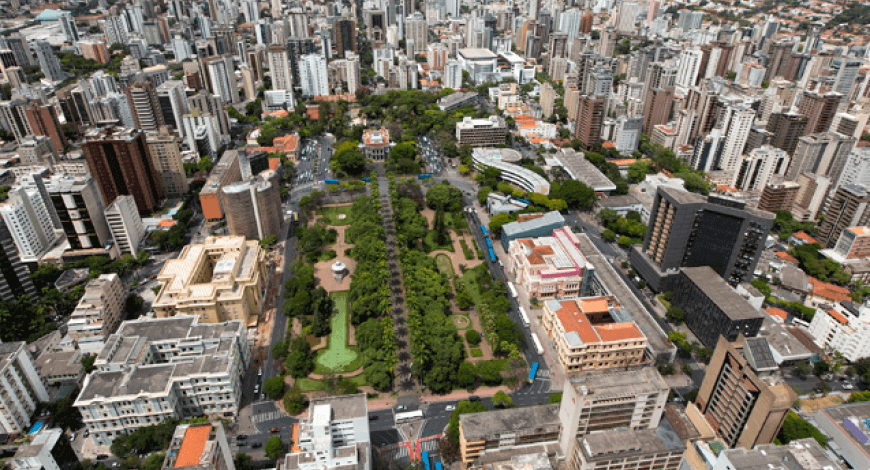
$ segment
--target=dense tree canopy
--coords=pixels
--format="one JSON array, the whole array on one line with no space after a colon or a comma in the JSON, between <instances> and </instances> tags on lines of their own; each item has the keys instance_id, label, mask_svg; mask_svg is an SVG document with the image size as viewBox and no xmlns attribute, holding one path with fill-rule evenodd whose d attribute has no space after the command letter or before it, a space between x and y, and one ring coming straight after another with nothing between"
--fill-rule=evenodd
<instances>
[{"instance_id":1,"label":"dense tree canopy","mask_svg":"<svg viewBox=\"0 0 870 470\"><path fill-rule=\"evenodd\" d=\"M463 202L462 192L448 183L446 180L441 183L434 185L427 190L426 197L426 203L429 208L433 210L442 210L446 212L456 212L461 210Z\"/></svg>"}]
</instances>

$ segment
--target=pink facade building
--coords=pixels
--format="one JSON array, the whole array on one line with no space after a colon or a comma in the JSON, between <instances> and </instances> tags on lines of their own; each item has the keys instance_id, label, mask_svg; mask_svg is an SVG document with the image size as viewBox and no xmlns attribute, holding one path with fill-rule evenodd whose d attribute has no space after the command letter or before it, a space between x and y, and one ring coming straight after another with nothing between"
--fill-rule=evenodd
<instances>
[{"instance_id":1,"label":"pink facade building","mask_svg":"<svg viewBox=\"0 0 870 470\"><path fill-rule=\"evenodd\" d=\"M510 242L508 251L509 255L507 266L508 273L513 276L517 288L523 290L529 298L548 299L576 298L582 295L589 295L593 273L593 268L580 251L578 237L568 228L554 229L552 236L544 237L518 239Z\"/></svg>"}]
</instances>

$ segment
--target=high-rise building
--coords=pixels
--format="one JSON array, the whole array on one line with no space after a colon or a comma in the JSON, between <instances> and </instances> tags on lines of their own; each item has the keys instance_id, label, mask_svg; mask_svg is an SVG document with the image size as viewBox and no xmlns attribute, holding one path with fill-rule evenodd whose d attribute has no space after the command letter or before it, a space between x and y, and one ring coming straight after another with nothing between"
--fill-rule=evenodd
<instances>
[{"instance_id":1,"label":"high-rise building","mask_svg":"<svg viewBox=\"0 0 870 470\"><path fill-rule=\"evenodd\" d=\"M269 71L272 78L272 90L292 90L292 75L290 67L289 57L287 51L283 46L277 45L270 45L267 54L269 65Z\"/></svg>"},{"instance_id":2,"label":"high-rise building","mask_svg":"<svg viewBox=\"0 0 870 470\"><path fill-rule=\"evenodd\" d=\"M870 147L856 147L848 156L840 174L838 179L834 182L835 187L848 184L870 187Z\"/></svg>"},{"instance_id":3,"label":"high-rise building","mask_svg":"<svg viewBox=\"0 0 870 470\"><path fill-rule=\"evenodd\" d=\"M312 399L309 405L307 417L299 421L298 441L291 452L283 456L282 468L288 470L337 470L342 469L369 470L373 469L369 425L369 418L366 398L364 394L349 395Z\"/></svg>"},{"instance_id":4,"label":"high-rise building","mask_svg":"<svg viewBox=\"0 0 870 470\"><path fill-rule=\"evenodd\" d=\"M829 132L820 134L814 134L800 137L792 158L791 164L786 173L786 179L793 181L802 173L807 172L826 176L835 182L840 178L850 152L854 145L856 139L835 133Z\"/></svg>"},{"instance_id":5,"label":"high-rise building","mask_svg":"<svg viewBox=\"0 0 870 470\"><path fill-rule=\"evenodd\" d=\"M773 443L797 395L777 374L778 367L773 359L769 344L765 338L742 338L735 343L731 343L723 337L720 337L708 366L695 403L719 437L730 447L753 448L757 445Z\"/></svg>"},{"instance_id":6,"label":"high-rise building","mask_svg":"<svg viewBox=\"0 0 870 470\"><path fill-rule=\"evenodd\" d=\"M37 40L31 43L37 57L40 67L44 74L45 78L53 82L62 81L68 77L67 73L63 71L59 60L55 55L50 44L46 41L42 40Z\"/></svg>"},{"instance_id":7,"label":"high-rise building","mask_svg":"<svg viewBox=\"0 0 870 470\"><path fill-rule=\"evenodd\" d=\"M114 333L123 317L126 297L126 289L117 273L101 275L97 278L90 281L85 287L85 292L71 315L67 327L69 336L77 341L87 338L96 338L105 339Z\"/></svg>"},{"instance_id":8,"label":"high-rise building","mask_svg":"<svg viewBox=\"0 0 870 470\"><path fill-rule=\"evenodd\" d=\"M732 285L750 280L764 247L764 242L773 224L775 214L746 208L744 203L731 199L714 196L705 197L670 187L660 186L657 191L651 212L642 250L635 248L631 254L631 264L655 291L667 290L668 277L679 267L709 266Z\"/></svg>"},{"instance_id":9,"label":"high-rise building","mask_svg":"<svg viewBox=\"0 0 870 470\"><path fill-rule=\"evenodd\" d=\"M139 252L139 245L145 237L145 233L144 226L134 199L132 196L126 195L118 196L106 209L105 214L109 229L120 253L128 253L136 257Z\"/></svg>"},{"instance_id":10,"label":"high-rise building","mask_svg":"<svg viewBox=\"0 0 870 470\"><path fill-rule=\"evenodd\" d=\"M230 132L228 114L220 97L209 94L203 89L198 94L188 97L188 102L191 113L198 113L202 115L208 115L213 117L215 122L215 131L219 138L218 147L228 142L230 137Z\"/></svg>"},{"instance_id":11,"label":"high-rise building","mask_svg":"<svg viewBox=\"0 0 870 470\"><path fill-rule=\"evenodd\" d=\"M464 117L463 121L456 123L456 137L459 145L469 144L473 147L493 147L500 144L504 144L507 133L507 127L503 118L499 116L493 115L486 119L474 119L468 116Z\"/></svg>"},{"instance_id":12,"label":"high-rise building","mask_svg":"<svg viewBox=\"0 0 870 470\"><path fill-rule=\"evenodd\" d=\"M330 95L329 89L326 63L326 59L323 55L317 54L308 54L301 57L300 68L300 82L303 97L312 97Z\"/></svg>"},{"instance_id":13,"label":"high-rise building","mask_svg":"<svg viewBox=\"0 0 870 470\"><path fill-rule=\"evenodd\" d=\"M345 58L347 52L356 52L357 48L356 43L356 22L350 19L340 19L334 23L334 30L336 51L338 58Z\"/></svg>"},{"instance_id":14,"label":"high-rise building","mask_svg":"<svg viewBox=\"0 0 870 470\"><path fill-rule=\"evenodd\" d=\"M109 127L89 130L84 136L83 153L103 196L103 201L114 201L119 195L132 195L140 212L149 213L157 208L163 195L159 177L155 169L147 147L144 133L137 129Z\"/></svg>"},{"instance_id":15,"label":"high-rise building","mask_svg":"<svg viewBox=\"0 0 870 470\"><path fill-rule=\"evenodd\" d=\"M560 449L563 455L570 455L576 444L577 438L594 433L619 428L636 430L643 429L655 429L661 420L669 391L669 387L656 369L649 367L627 371L594 371L582 374L582 377L573 377L565 384L559 414L562 428L559 440Z\"/></svg>"},{"instance_id":16,"label":"high-rise building","mask_svg":"<svg viewBox=\"0 0 870 470\"><path fill-rule=\"evenodd\" d=\"M766 129L772 133L773 137L771 144L775 147L786 151L789 155L793 154L798 143L798 139L805 134L808 120L806 116L794 113L785 112L771 114Z\"/></svg>"},{"instance_id":17,"label":"high-rise building","mask_svg":"<svg viewBox=\"0 0 870 470\"><path fill-rule=\"evenodd\" d=\"M731 182L731 186L742 191L760 191L765 188L772 177L784 175L789 163L789 156L784 150L768 145L764 145L751 151L741 160L740 165Z\"/></svg>"},{"instance_id":18,"label":"high-rise building","mask_svg":"<svg viewBox=\"0 0 870 470\"><path fill-rule=\"evenodd\" d=\"M623 154L630 154L638 149L639 144L642 131L643 121L643 117L631 117L623 115L616 119L612 141L617 151Z\"/></svg>"},{"instance_id":19,"label":"high-rise building","mask_svg":"<svg viewBox=\"0 0 870 470\"><path fill-rule=\"evenodd\" d=\"M815 238L819 241L822 246L830 248L834 246L836 242L840 237L843 230L849 227L869 225L870 211L867 210L867 205L870 200L866 187L854 185L841 185L827 201L827 205L823 212L823 219L819 226L819 232Z\"/></svg>"},{"instance_id":20,"label":"high-rise building","mask_svg":"<svg viewBox=\"0 0 870 470\"><path fill-rule=\"evenodd\" d=\"M443 77L443 87L455 90L462 88L462 65L457 59L451 59L447 61L444 70Z\"/></svg>"},{"instance_id":21,"label":"high-rise building","mask_svg":"<svg viewBox=\"0 0 870 470\"><path fill-rule=\"evenodd\" d=\"M267 170L240 182L230 184L221 188L221 198L225 213L229 233L233 235L240 235L249 239L254 238L261 240L270 236L279 236L283 218L281 207L280 186L278 174L272 170Z\"/></svg>"},{"instance_id":22,"label":"high-rise building","mask_svg":"<svg viewBox=\"0 0 870 470\"><path fill-rule=\"evenodd\" d=\"M679 67L675 82L677 88L682 91L680 94L684 95L688 89L696 84L700 71L700 66L702 61L703 53L699 48L690 48L682 51L679 61Z\"/></svg>"},{"instance_id":23,"label":"high-rise building","mask_svg":"<svg viewBox=\"0 0 870 470\"><path fill-rule=\"evenodd\" d=\"M414 54L425 52L428 45L428 36L429 28L428 23L424 17L419 11L405 18L405 31L406 40L412 40L414 43Z\"/></svg>"},{"instance_id":24,"label":"high-rise building","mask_svg":"<svg viewBox=\"0 0 870 470\"><path fill-rule=\"evenodd\" d=\"M151 158L161 184L165 197L183 197L188 190L188 185L181 154L180 147L181 139L176 135L170 132L168 127L162 126L159 132L150 132L146 134L146 141Z\"/></svg>"},{"instance_id":25,"label":"high-rise building","mask_svg":"<svg viewBox=\"0 0 870 470\"><path fill-rule=\"evenodd\" d=\"M724 120L727 124L722 127L724 136L722 151L716 160L715 168L723 171L726 175L731 176L738 172L740 162L747 139L756 115L755 110L748 106L730 106L726 108Z\"/></svg>"},{"instance_id":26,"label":"high-rise building","mask_svg":"<svg viewBox=\"0 0 870 470\"><path fill-rule=\"evenodd\" d=\"M35 262L62 237L55 222L57 216L52 213L53 208L45 198L43 193L34 187L29 188L19 187L9 192L9 201L0 207L0 212L11 234L23 262Z\"/></svg>"},{"instance_id":27,"label":"high-rise building","mask_svg":"<svg viewBox=\"0 0 870 470\"><path fill-rule=\"evenodd\" d=\"M576 117L574 138L580 140L584 146L590 147L600 142L603 122L606 114L607 102L607 98L603 96L582 95L579 100Z\"/></svg>"},{"instance_id":28,"label":"high-rise building","mask_svg":"<svg viewBox=\"0 0 870 470\"><path fill-rule=\"evenodd\" d=\"M208 73L212 94L218 96L227 104L234 103L238 103L240 99L238 91L232 57L226 56L224 57L209 59L206 63L206 69Z\"/></svg>"},{"instance_id":29,"label":"high-rise building","mask_svg":"<svg viewBox=\"0 0 870 470\"><path fill-rule=\"evenodd\" d=\"M156 89L153 84L147 81L136 81L126 88L125 92L127 96L133 115L134 121L137 128L147 131L157 131L159 127L165 125L162 108L161 108Z\"/></svg>"},{"instance_id":30,"label":"high-rise building","mask_svg":"<svg viewBox=\"0 0 870 470\"><path fill-rule=\"evenodd\" d=\"M22 342L0 343L0 373L5 379L0 382L0 401L3 405L0 409L0 428L5 434L14 435L23 435L29 430L32 423L31 418L41 402L48 402L50 398L43 378L39 375L33 359L27 349L26 343Z\"/></svg>"},{"instance_id":31,"label":"high-rise building","mask_svg":"<svg viewBox=\"0 0 870 470\"><path fill-rule=\"evenodd\" d=\"M842 94L848 102L852 95L852 89L859 74L859 71L862 66L862 61L853 58L843 57L839 57L831 61L831 69L834 73L835 79L833 87L834 92Z\"/></svg>"},{"instance_id":32,"label":"high-rise building","mask_svg":"<svg viewBox=\"0 0 870 470\"><path fill-rule=\"evenodd\" d=\"M0 275L0 300L7 302L13 301L23 295L27 295L34 299L37 293L34 285L29 277L30 272L26 265L21 262L15 242L6 224L5 219L0 218Z\"/></svg>"},{"instance_id":33,"label":"high-rise building","mask_svg":"<svg viewBox=\"0 0 870 470\"><path fill-rule=\"evenodd\" d=\"M545 82L540 91L540 102L543 115L545 118L549 118L553 114L555 102L556 94L555 90L549 82Z\"/></svg>"},{"instance_id":34,"label":"high-rise building","mask_svg":"<svg viewBox=\"0 0 870 470\"><path fill-rule=\"evenodd\" d=\"M773 212L781 210L791 211L801 186L797 182L786 181L781 178L774 177L763 189L758 205L758 209L764 211Z\"/></svg>"},{"instance_id":35,"label":"high-rise building","mask_svg":"<svg viewBox=\"0 0 870 470\"><path fill-rule=\"evenodd\" d=\"M58 216L63 230L71 250L85 250L102 249L108 246L111 239L107 224L104 215L104 205L95 181L91 176L72 177L63 175L58 175L44 181L48 193L55 212Z\"/></svg>"},{"instance_id":36,"label":"high-rise building","mask_svg":"<svg viewBox=\"0 0 870 470\"><path fill-rule=\"evenodd\" d=\"M290 37L287 41L287 47L289 62L289 68L292 75L292 79L291 83L299 88L300 78L301 57L308 54L312 54L316 53L316 46L314 40L309 38Z\"/></svg>"},{"instance_id":37,"label":"high-rise building","mask_svg":"<svg viewBox=\"0 0 870 470\"><path fill-rule=\"evenodd\" d=\"M111 58L108 49L104 41L85 40L77 42L77 45L81 51L83 57L94 60L103 64L107 64Z\"/></svg>"},{"instance_id":38,"label":"high-rise building","mask_svg":"<svg viewBox=\"0 0 870 470\"><path fill-rule=\"evenodd\" d=\"M17 143L21 144L25 139L33 134L28 120L24 111L25 107L29 104L27 101L20 99L15 99L10 101L4 101L0 102L0 112L5 122L4 127L8 132L12 133L15 138Z\"/></svg>"},{"instance_id":39,"label":"high-rise building","mask_svg":"<svg viewBox=\"0 0 870 470\"><path fill-rule=\"evenodd\" d=\"M654 88L649 91L644 107L643 118L643 133L651 136L653 127L657 125L665 124L669 122L673 100L673 89L668 89Z\"/></svg>"},{"instance_id":40,"label":"high-rise building","mask_svg":"<svg viewBox=\"0 0 870 470\"><path fill-rule=\"evenodd\" d=\"M12 51L15 58L15 63L20 67L28 67L34 64L33 58L30 52L26 39L19 33L15 33L3 38L3 42L5 42L5 49L8 49Z\"/></svg>"},{"instance_id":41,"label":"high-rise building","mask_svg":"<svg viewBox=\"0 0 870 470\"><path fill-rule=\"evenodd\" d=\"M183 132L182 120L182 116L189 111L187 99L185 92L185 86L183 82L179 80L167 80L158 87L156 91L158 101L165 125L169 126L174 130L180 133Z\"/></svg>"},{"instance_id":42,"label":"high-rise building","mask_svg":"<svg viewBox=\"0 0 870 470\"><path fill-rule=\"evenodd\" d=\"M59 122L56 109L51 105L40 105L34 102L32 102L24 107L24 113L30 128L33 135L40 136L45 136L50 138L57 152L63 152L67 144L67 140Z\"/></svg>"},{"instance_id":43,"label":"high-rise building","mask_svg":"<svg viewBox=\"0 0 870 470\"><path fill-rule=\"evenodd\" d=\"M821 94L816 92L804 92L798 107L799 112L807 117L806 134L822 133L828 131L837 112L838 107L844 96L839 93L833 92L829 92Z\"/></svg>"}]
</instances>

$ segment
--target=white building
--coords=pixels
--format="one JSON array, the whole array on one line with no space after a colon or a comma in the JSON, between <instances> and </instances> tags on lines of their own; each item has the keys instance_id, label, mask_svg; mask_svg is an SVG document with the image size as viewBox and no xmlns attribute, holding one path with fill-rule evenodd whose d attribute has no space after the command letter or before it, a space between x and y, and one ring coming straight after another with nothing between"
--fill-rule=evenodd
<instances>
[{"instance_id":1,"label":"white building","mask_svg":"<svg viewBox=\"0 0 870 470\"><path fill-rule=\"evenodd\" d=\"M139 246L145 235L145 229L133 196L129 195L122 195L115 199L106 209L105 214L109 229L120 253L128 253L135 256L139 253Z\"/></svg>"},{"instance_id":2,"label":"white building","mask_svg":"<svg viewBox=\"0 0 870 470\"><path fill-rule=\"evenodd\" d=\"M267 56L269 67L269 72L271 76L273 90L292 90L292 76L288 53L285 47L278 45L271 45L267 52Z\"/></svg>"},{"instance_id":3,"label":"white building","mask_svg":"<svg viewBox=\"0 0 870 470\"><path fill-rule=\"evenodd\" d=\"M307 54L302 56L299 66L299 73L303 97L312 97L329 95L329 88L326 62L326 58L319 54Z\"/></svg>"},{"instance_id":4,"label":"white building","mask_svg":"<svg viewBox=\"0 0 870 470\"><path fill-rule=\"evenodd\" d=\"M870 306L866 303L854 308L848 308L840 303L830 310L817 309L809 328L816 344L820 347L840 352L847 360L855 362L859 359L870 356Z\"/></svg>"},{"instance_id":5,"label":"white building","mask_svg":"<svg viewBox=\"0 0 870 470\"><path fill-rule=\"evenodd\" d=\"M787 170L790 159L788 155L784 150L768 145L751 150L749 155L742 159L739 169L734 175L730 186L743 191L762 191L773 176L783 176Z\"/></svg>"},{"instance_id":6,"label":"white building","mask_svg":"<svg viewBox=\"0 0 870 470\"><path fill-rule=\"evenodd\" d=\"M215 95L220 96L224 103L228 104L239 102L240 98L236 82L235 73L231 56L219 59L215 59L207 62L207 68L212 90Z\"/></svg>"},{"instance_id":7,"label":"white building","mask_svg":"<svg viewBox=\"0 0 870 470\"><path fill-rule=\"evenodd\" d=\"M463 48L458 50L457 57L464 70L468 72L472 80L477 84L481 83L491 78L494 74L498 74L497 59L497 55L488 49L476 48Z\"/></svg>"},{"instance_id":8,"label":"white building","mask_svg":"<svg viewBox=\"0 0 870 470\"><path fill-rule=\"evenodd\" d=\"M95 362L97 370L88 375L75 403L96 445L110 445L116 436L169 419L181 419L199 416L232 417L238 414L241 395L241 377L250 355L246 326L239 321L200 325L196 316L177 315L170 318L148 318L123 322L116 333L110 336Z\"/></svg>"},{"instance_id":9,"label":"white building","mask_svg":"<svg viewBox=\"0 0 870 470\"><path fill-rule=\"evenodd\" d=\"M0 426L4 434L21 434L27 431L32 423L30 418L34 413L39 402L47 402L49 398L44 381L39 375L35 366L33 359L28 352L23 341L13 343L0 343Z\"/></svg>"},{"instance_id":10,"label":"white building","mask_svg":"<svg viewBox=\"0 0 870 470\"><path fill-rule=\"evenodd\" d=\"M729 106L726 111L727 114L726 119L727 126L723 127L724 141L721 153L717 160L716 168L721 170L727 175L731 176L738 171L739 165L748 136L755 118L755 111L749 106Z\"/></svg>"},{"instance_id":11,"label":"white building","mask_svg":"<svg viewBox=\"0 0 870 470\"><path fill-rule=\"evenodd\" d=\"M428 44L428 38L429 26L423 15L419 12L415 12L415 13L407 17L405 21L405 32L406 40L413 40L414 44L414 54L426 52Z\"/></svg>"},{"instance_id":12,"label":"white building","mask_svg":"<svg viewBox=\"0 0 870 470\"><path fill-rule=\"evenodd\" d=\"M579 9L573 8L562 13L559 17L559 31L564 32L568 34L568 41L569 43L577 37L583 16Z\"/></svg>"},{"instance_id":13,"label":"white building","mask_svg":"<svg viewBox=\"0 0 870 470\"><path fill-rule=\"evenodd\" d=\"M62 232L57 231L53 221L52 210L46 203L39 191L35 188L23 188L19 187L9 193L10 202L0 207L0 211L8 227L18 249L22 262L35 262L62 237Z\"/></svg>"},{"instance_id":14,"label":"white building","mask_svg":"<svg viewBox=\"0 0 870 470\"><path fill-rule=\"evenodd\" d=\"M870 187L870 147L856 147L851 152L847 158L839 178L836 183L836 187L848 184L859 185L866 187Z\"/></svg>"},{"instance_id":15,"label":"white building","mask_svg":"<svg viewBox=\"0 0 870 470\"><path fill-rule=\"evenodd\" d=\"M679 61L679 67L675 83L679 94L684 96L689 88L695 85L699 73L703 54L701 50L697 48L693 48L682 51Z\"/></svg>"},{"instance_id":16,"label":"white building","mask_svg":"<svg viewBox=\"0 0 870 470\"><path fill-rule=\"evenodd\" d=\"M370 438L366 394L357 394L310 400L308 417L300 422L298 442L299 452L287 454L284 459L283 470L328 470L332 469L353 470L368 470L372 469Z\"/></svg>"},{"instance_id":17,"label":"white building","mask_svg":"<svg viewBox=\"0 0 870 470\"><path fill-rule=\"evenodd\" d=\"M347 81L348 94L355 94L361 83L361 76L360 59L359 55L349 51L345 51L345 70Z\"/></svg>"},{"instance_id":18,"label":"white building","mask_svg":"<svg viewBox=\"0 0 870 470\"><path fill-rule=\"evenodd\" d=\"M617 118L614 132L613 143L617 151L623 154L630 154L638 149L643 125L643 117L630 117L623 115Z\"/></svg>"},{"instance_id":19,"label":"white building","mask_svg":"<svg viewBox=\"0 0 870 470\"><path fill-rule=\"evenodd\" d=\"M502 179L518 186L526 191L545 195L549 194L550 186L548 181L535 172L513 163L521 161L521 155L513 149L501 148L475 148L472 152L473 165L477 171L482 171L486 168L493 167L500 170Z\"/></svg>"},{"instance_id":20,"label":"white building","mask_svg":"<svg viewBox=\"0 0 870 470\"><path fill-rule=\"evenodd\" d=\"M451 59L446 62L443 73L443 88L447 88L455 90L462 88L462 71L463 71L461 63L455 59Z\"/></svg>"},{"instance_id":21,"label":"white building","mask_svg":"<svg viewBox=\"0 0 870 470\"><path fill-rule=\"evenodd\" d=\"M72 449L69 443L60 428L43 429L28 443L19 447L14 456L6 462L12 470L61 470L62 465L70 463L56 460L55 455L69 458L69 453L61 451L56 453L54 451L58 445L68 447L70 452Z\"/></svg>"}]
</instances>

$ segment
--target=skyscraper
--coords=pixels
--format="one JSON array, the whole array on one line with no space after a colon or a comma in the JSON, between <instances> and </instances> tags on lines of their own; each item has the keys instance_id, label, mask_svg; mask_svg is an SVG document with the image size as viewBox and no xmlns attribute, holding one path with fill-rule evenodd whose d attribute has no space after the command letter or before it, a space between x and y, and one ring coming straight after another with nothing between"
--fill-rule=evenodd
<instances>
[{"instance_id":1,"label":"skyscraper","mask_svg":"<svg viewBox=\"0 0 870 470\"><path fill-rule=\"evenodd\" d=\"M735 343L730 343L720 336L695 402L701 412L717 434L730 447L741 447L750 449L760 444L769 444L774 441L792 404L797 397L794 391L777 375L778 367L772 356L769 344L765 338L741 338Z\"/></svg>"},{"instance_id":2,"label":"skyscraper","mask_svg":"<svg viewBox=\"0 0 870 470\"><path fill-rule=\"evenodd\" d=\"M63 71L60 62L55 55L50 44L46 41L42 40L37 40L32 43L35 52L41 69L47 79L51 81L61 81L67 78L67 73Z\"/></svg>"},{"instance_id":3,"label":"skyscraper","mask_svg":"<svg viewBox=\"0 0 870 470\"><path fill-rule=\"evenodd\" d=\"M302 96L307 97L314 97L318 96L329 95L329 90L325 57L319 54L309 54L301 57L300 70L300 76L302 92Z\"/></svg>"},{"instance_id":4,"label":"skyscraper","mask_svg":"<svg viewBox=\"0 0 870 470\"><path fill-rule=\"evenodd\" d=\"M707 197L673 188L661 186L657 190L642 248L633 249L630 256L632 265L655 291L667 290L669 278L679 267L709 266L732 285L751 279L752 274L764 248L764 242L773 224L774 214L747 208L743 202L716 196Z\"/></svg>"},{"instance_id":5,"label":"skyscraper","mask_svg":"<svg viewBox=\"0 0 870 470\"><path fill-rule=\"evenodd\" d=\"M654 88L649 91L644 107L643 118L643 133L651 136L654 125L666 124L669 120L673 103L673 89L668 89Z\"/></svg>"},{"instance_id":6,"label":"skyscraper","mask_svg":"<svg viewBox=\"0 0 870 470\"><path fill-rule=\"evenodd\" d=\"M794 113L782 112L780 113L772 113L767 125L767 130L773 134L773 138L772 145L785 151L789 154L793 154L798 143L798 139L805 134L807 123L807 117L803 115Z\"/></svg>"},{"instance_id":7,"label":"skyscraper","mask_svg":"<svg viewBox=\"0 0 870 470\"><path fill-rule=\"evenodd\" d=\"M105 248L109 245L111 237L104 213L104 205L94 179L90 176L71 177L62 175L57 175L45 181L45 187L48 193L55 212L58 216L63 230L71 250L89 250Z\"/></svg>"},{"instance_id":8,"label":"skyscraper","mask_svg":"<svg viewBox=\"0 0 870 470\"><path fill-rule=\"evenodd\" d=\"M118 247L120 253L127 253L136 256L139 251L139 245L145 236L145 229L134 200L132 196L127 195L116 198L106 209L105 214L109 229L115 242Z\"/></svg>"},{"instance_id":9,"label":"skyscraper","mask_svg":"<svg viewBox=\"0 0 870 470\"><path fill-rule=\"evenodd\" d=\"M45 200L44 195L35 187L26 188L19 187L9 192L9 202L0 207L0 213L5 221L7 226L18 249L21 261L28 263L36 262L62 237L58 231L50 202Z\"/></svg>"},{"instance_id":10,"label":"skyscraper","mask_svg":"<svg viewBox=\"0 0 870 470\"><path fill-rule=\"evenodd\" d=\"M88 131L84 136L83 153L103 196L103 200L114 201L119 195L132 195L140 212L149 213L157 208L163 195L162 187L147 147L144 133L139 129L108 127Z\"/></svg>"},{"instance_id":11,"label":"skyscraper","mask_svg":"<svg viewBox=\"0 0 870 470\"><path fill-rule=\"evenodd\" d=\"M576 126L574 138L578 139L587 147L594 145L600 142L601 130L606 111L607 103L607 99L603 96L584 95L580 97L577 111Z\"/></svg>"},{"instance_id":12,"label":"skyscraper","mask_svg":"<svg viewBox=\"0 0 870 470\"><path fill-rule=\"evenodd\" d=\"M443 87L457 90L462 87L462 67L460 62L455 59L451 59L446 62L443 75L444 79Z\"/></svg>"},{"instance_id":13,"label":"skyscraper","mask_svg":"<svg viewBox=\"0 0 870 470\"><path fill-rule=\"evenodd\" d=\"M164 126L160 128L159 132L149 132L146 136L146 141L152 161L160 181L165 197L182 197L189 190L179 145L181 140L178 136L170 132L168 127Z\"/></svg>"},{"instance_id":14,"label":"skyscraper","mask_svg":"<svg viewBox=\"0 0 870 470\"><path fill-rule=\"evenodd\" d=\"M0 274L0 300L7 302L12 301L23 295L28 295L35 299L36 290L32 282L29 277L30 272L24 263L21 262L13 237L8 228L4 219L0 216Z\"/></svg>"},{"instance_id":15,"label":"skyscraper","mask_svg":"<svg viewBox=\"0 0 870 470\"><path fill-rule=\"evenodd\" d=\"M208 73L212 94L219 96L225 104L238 103L240 99L238 91L232 57L227 56L223 57L209 59L206 63L206 69Z\"/></svg>"},{"instance_id":16,"label":"skyscraper","mask_svg":"<svg viewBox=\"0 0 870 470\"><path fill-rule=\"evenodd\" d=\"M808 119L805 132L807 134L819 133L828 131L832 123L843 95L835 92L829 92L822 94L815 92L804 92L798 107L801 114L805 115Z\"/></svg>"},{"instance_id":17,"label":"skyscraper","mask_svg":"<svg viewBox=\"0 0 870 470\"><path fill-rule=\"evenodd\" d=\"M414 41L414 53L421 53L426 51L428 44L428 32L429 30L428 23L422 14L417 12L412 15L408 16L405 21L406 34L406 38Z\"/></svg>"},{"instance_id":18,"label":"skyscraper","mask_svg":"<svg viewBox=\"0 0 870 470\"><path fill-rule=\"evenodd\" d=\"M834 246L845 228L866 225L870 222L870 213L867 209L867 205L870 200L867 189L861 186L847 184L839 187L830 198L823 212L823 219L819 226L819 232L815 238L820 242L822 246L830 248Z\"/></svg>"},{"instance_id":19,"label":"skyscraper","mask_svg":"<svg viewBox=\"0 0 870 470\"><path fill-rule=\"evenodd\" d=\"M270 45L268 51L269 70L272 80L272 90L292 90L292 75L290 67L289 57L287 51L283 46L277 45Z\"/></svg>"},{"instance_id":20,"label":"skyscraper","mask_svg":"<svg viewBox=\"0 0 870 470\"><path fill-rule=\"evenodd\" d=\"M784 175L789 162L789 156L785 151L768 145L764 145L753 150L741 160L738 170L734 175L730 185L742 191L760 191L764 189L772 177Z\"/></svg>"},{"instance_id":21,"label":"skyscraper","mask_svg":"<svg viewBox=\"0 0 870 470\"><path fill-rule=\"evenodd\" d=\"M346 58L346 52L356 52L356 23L350 19L340 19L334 23L335 46L338 57L342 58Z\"/></svg>"},{"instance_id":22,"label":"skyscraper","mask_svg":"<svg viewBox=\"0 0 870 470\"><path fill-rule=\"evenodd\" d=\"M29 124L32 134L38 136L45 136L50 138L57 152L63 152L67 144L67 141L59 122L56 110L53 105L41 105L35 102L30 102L24 109L24 113Z\"/></svg>"},{"instance_id":23,"label":"skyscraper","mask_svg":"<svg viewBox=\"0 0 870 470\"><path fill-rule=\"evenodd\" d=\"M163 112L159 102L156 89L150 81L137 81L126 88L125 92L127 96L133 116L136 127L148 131L157 131L161 125L165 125L163 117Z\"/></svg>"},{"instance_id":24,"label":"skyscraper","mask_svg":"<svg viewBox=\"0 0 870 470\"><path fill-rule=\"evenodd\" d=\"M292 74L292 84L295 86L299 86L300 78L299 70L302 56L308 54L312 54L316 52L316 49L314 40L310 38L301 38L291 37L293 38L288 38L287 43L289 63L289 68Z\"/></svg>"},{"instance_id":25,"label":"skyscraper","mask_svg":"<svg viewBox=\"0 0 870 470\"><path fill-rule=\"evenodd\" d=\"M185 87L183 82L179 80L167 80L158 87L156 91L158 101L163 118L164 123L180 134L183 130L182 121L182 116L188 112L188 105L185 92Z\"/></svg>"}]
</instances>

